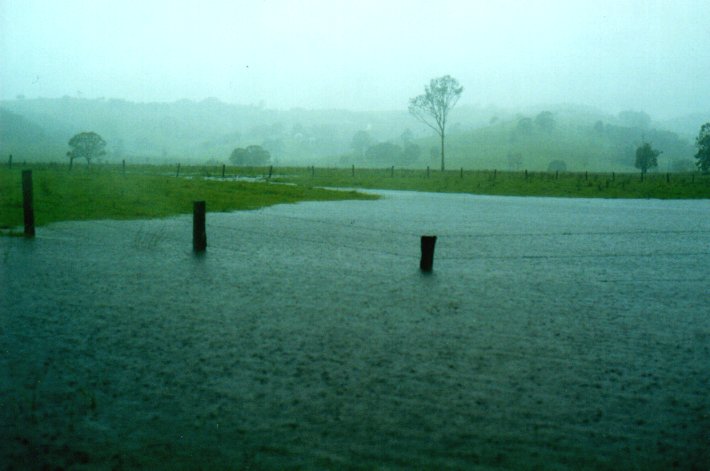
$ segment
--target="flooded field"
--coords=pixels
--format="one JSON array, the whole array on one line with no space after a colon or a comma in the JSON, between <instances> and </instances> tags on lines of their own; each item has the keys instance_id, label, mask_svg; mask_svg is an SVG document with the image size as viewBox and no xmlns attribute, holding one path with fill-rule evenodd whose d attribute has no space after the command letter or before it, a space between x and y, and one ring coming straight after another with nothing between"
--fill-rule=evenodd
<instances>
[{"instance_id":1,"label":"flooded field","mask_svg":"<svg viewBox=\"0 0 710 471\"><path fill-rule=\"evenodd\" d=\"M284 205L251 212L207 214L208 253L198 257L191 252L191 217L149 221L60 223L39 229L36 240L0 237L0 461L10 469L472 469L710 469L710 203L706 201L604 200L491 197L383 191L383 200ZM420 235L438 235L433 274L418 272Z\"/></svg>"}]
</instances>

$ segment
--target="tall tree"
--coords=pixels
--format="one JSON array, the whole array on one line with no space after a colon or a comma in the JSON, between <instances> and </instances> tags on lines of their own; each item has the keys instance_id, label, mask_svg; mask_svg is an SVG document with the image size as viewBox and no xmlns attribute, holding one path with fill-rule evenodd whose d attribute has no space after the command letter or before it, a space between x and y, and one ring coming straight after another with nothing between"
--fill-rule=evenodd
<instances>
[{"instance_id":1,"label":"tall tree","mask_svg":"<svg viewBox=\"0 0 710 471\"><path fill-rule=\"evenodd\" d=\"M710 170L710 122L709 122L702 125L698 136L696 139L696 145L698 150L694 157L697 159L696 165L703 173L707 174Z\"/></svg>"},{"instance_id":2,"label":"tall tree","mask_svg":"<svg viewBox=\"0 0 710 471\"><path fill-rule=\"evenodd\" d=\"M68 143L71 148L71 150L67 152L67 155L70 159L70 169L72 168L74 159L79 158L85 158L88 164L90 163L91 159L105 155L105 151L106 143L101 136L94 132L82 132L72 137Z\"/></svg>"},{"instance_id":3,"label":"tall tree","mask_svg":"<svg viewBox=\"0 0 710 471\"><path fill-rule=\"evenodd\" d=\"M652 146L648 143L644 143L637 148L636 152L635 167L641 170L642 174L645 174L649 168L657 167L658 165L657 158L662 152L652 148Z\"/></svg>"},{"instance_id":4,"label":"tall tree","mask_svg":"<svg viewBox=\"0 0 710 471\"><path fill-rule=\"evenodd\" d=\"M433 129L439 135L441 144L440 150L441 164L441 170L445 171L445 137L448 114L455 105L463 92L463 87L459 84L457 80L448 75L430 80L429 85L425 86L425 93L411 99L409 103L409 112L425 124Z\"/></svg>"}]
</instances>

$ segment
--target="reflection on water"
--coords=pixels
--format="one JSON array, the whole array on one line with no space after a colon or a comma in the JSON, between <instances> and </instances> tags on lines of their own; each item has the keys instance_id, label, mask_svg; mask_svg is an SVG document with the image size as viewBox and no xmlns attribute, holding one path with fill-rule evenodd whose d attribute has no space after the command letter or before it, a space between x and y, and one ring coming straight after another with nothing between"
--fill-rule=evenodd
<instances>
[{"instance_id":1,"label":"reflection on water","mask_svg":"<svg viewBox=\"0 0 710 471\"><path fill-rule=\"evenodd\" d=\"M191 253L191 218L185 217L155 221L62 223L39 229L36 241L0 237L2 342L2 454L11 462L69 466L84 463L156 467L178 462L193 466L340 468L350 466L403 468L555 466L605 468L699 466L708 465L710 330L708 279L710 275L710 204L705 201L579 200L385 192L384 200L284 205L257 211L207 215L208 253L198 258ZM438 235L433 276L419 273L419 235Z\"/></svg>"}]
</instances>

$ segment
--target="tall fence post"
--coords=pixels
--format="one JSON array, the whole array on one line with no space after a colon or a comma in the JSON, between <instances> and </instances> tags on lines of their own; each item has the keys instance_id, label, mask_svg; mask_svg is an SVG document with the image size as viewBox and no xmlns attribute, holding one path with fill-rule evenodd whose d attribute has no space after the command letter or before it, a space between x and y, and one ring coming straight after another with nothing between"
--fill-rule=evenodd
<instances>
[{"instance_id":1,"label":"tall fence post","mask_svg":"<svg viewBox=\"0 0 710 471\"><path fill-rule=\"evenodd\" d=\"M461 167L460 172L460 178L463 178L464 174L464 170L463 167Z\"/></svg>"},{"instance_id":2,"label":"tall fence post","mask_svg":"<svg viewBox=\"0 0 710 471\"><path fill-rule=\"evenodd\" d=\"M315 175L315 168L314 164L311 168L311 176L314 177Z\"/></svg>"},{"instance_id":3,"label":"tall fence post","mask_svg":"<svg viewBox=\"0 0 710 471\"><path fill-rule=\"evenodd\" d=\"M421 249L420 270L426 272L432 271L434 254L437 237L435 236L421 236Z\"/></svg>"},{"instance_id":4,"label":"tall fence post","mask_svg":"<svg viewBox=\"0 0 710 471\"><path fill-rule=\"evenodd\" d=\"M24 218L24 235L28 237L35 237L35 226L33 204L33 195L32 170L23 170L22 175L23 208Z\"/></svg>"},{"instance_id":5,"label":"tall fence post","mask_svg":"<svg viewBox=\"0 0 710 471\"><path fill-rule=\"evenodd\" d=\"M177 164L176 177L179 177L180 171L180 163Z\"/></svg>"},{"instance_id":6,"label":"tall fence post","mask_svg":"<svg viewBox=\"0 0 710 471\"><path fill-rule=\"evenodd\" d=\"M126 169L126 163L124 158L122 161L122 174L125 175Z\"/></svg>"},{"instance_id":7,"label":"tall fence post","mask_svg":"<svg viewBox=\"0 0 710 471\"><path fill-rule=\"evenodd\" d=\"M206 206L205 201L195 201L193 204L193 250L196 252L205 252L207 244L206 239L206 226L205 222Z\"/></svg>"},{"instance_id":8,"label":"tall fence post","mask_svg":"<svg viewBox=\"0 0 710 471\"><path fill-rule=\"evenodd\" d=\"M273 172L273 165L270 165L269 168L268 179L270 180L272 178Z\"/></svg>"},{"instance_id":9,"label":"tall fence post","mask_svg":"<svg viewBox=\"0 0 710 471\"><path fill-rule=\"evenodd\" d=\"M8 166L11 170L12 166L12 161L13 157L11 153L9 156L8 162Z\"/></svg>"}]
</instances>

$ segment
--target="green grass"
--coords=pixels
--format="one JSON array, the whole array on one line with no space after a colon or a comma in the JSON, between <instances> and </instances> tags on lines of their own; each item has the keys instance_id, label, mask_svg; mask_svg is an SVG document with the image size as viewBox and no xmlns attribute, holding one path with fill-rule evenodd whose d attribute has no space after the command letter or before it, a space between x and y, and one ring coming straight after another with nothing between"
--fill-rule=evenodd
<instances>
[{"instance_id":1,"label":"green grass","mask_svg":"<svg viewBox=\"0 0 710 471\"><path fill-rule=\"evenodd\" d=\"M279 173L287 176L275 178L280 181L318 186L337 187L468 193L492 195L609 198L705 199L710 197L710 176L690 173L647 174L642 182L640 173L629 174L609 173L570 173L527 172L527 179L524 171L516 172L484 171L473 170L461 172L457 170L443 172L431 170L428 178L425 170L395 169L393 177L391 169L356 169L354 177L351 169L316 169L314 175L309 168L279 169Z\"/></svg>"},{"instance_id":2,"label":"green grass","mask_svg":"<svg viewBox=\"0 0 710 471\"><path fill-rule=\"evenodd\" d=\"M97 165L90 168L78 166L69 172L66 165L33 165L35 219L37 227L57 221L76 220L158 218L191 213L193 201L206 200L208 212L254 209L275 204L319 200L372 199L377 197L349 191L330 191L319 187L361 188L466 193L494 195L610 198L710 199L710 176L695 173L649 174L641 181L640 174L570 173L525 172L467 171L454 170L445 172L404 169L356 169L354 176L351 168L316 168L314 173L310 168L296 167L274 169L273 183L234 181L232 175L263 177L269 172L267 168L226 168L227 179L221 180L222 166L181 166L179 179L176 166L129 166L124 175L121 166ZM21 169L0 168L0 229L19 227L23 225L21 179Z\"/></svg>"},{"instance_id":3,"label":"green grass","mask_svg":"<svg viewBox=\"0 0 710 471\"><path fill-rule=\"evenodd\" d=\"M217 212L253 209L276 204L315 200L372 199L377 197L354 192L332 191L314 188L310 184L296 185L281 185L264 182L245 182L215 179L205 179L205 167L181 167L181 175L191 178L175 178L176 169L172 167L153 167L143 166L129 167L125 176L119 166L94 166L88 170L85 166L75 167L70 173L65 165L32 165L35 220L37 227L58 221L77 220L158 218L191 213L194 200L206 200L208 212ZM23 222L21 172L19 168L5 168L0 169L0 228L5 229L22 226ZM221 174L221 168L213 169L215 174Z\"/></svg>"}]
</instances>

